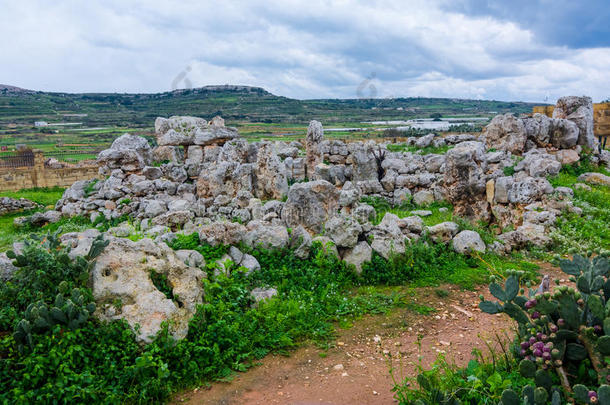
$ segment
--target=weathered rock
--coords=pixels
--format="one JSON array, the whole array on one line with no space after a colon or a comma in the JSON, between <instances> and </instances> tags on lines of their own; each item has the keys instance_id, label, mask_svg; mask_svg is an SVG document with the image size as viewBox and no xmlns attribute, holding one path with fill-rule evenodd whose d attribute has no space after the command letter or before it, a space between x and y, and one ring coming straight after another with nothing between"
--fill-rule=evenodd
<instances>
[{"instance_id":1,"label":"weathered rock","mask_svg":"<svg viewBox=\"0 0 610 405\"><path fill-rule=\"evenodd\" d=\"M545 194L549 194L553 192L553 188L546 179L542 178L525 177L523 180L514 182L511 186L508 192L508 202L515 203L528 204L541 198Z\"/></svg>"},{"instance_id":2,"label":"weathered rock","mask_svg":"<svg viewBox=\"0 0 610 405\"><path fill-rule=\"evenodd\" d=\"M202 225L198 230L200 240L208 243L214 246L221 244L224 245L237 245L242 239L243 235L245 235L247 230L245 226L241 224L233 222L214 222L214 223Z\"/></svg>"},{"instance_id":3,"label":"weathered rock","mask_svg":"<svg viewBox=\"0 0 610 405\"><path fill-rule=\"evenodd\" d=\"M4 282L8 281L12 279L14 274L17 270L17 267L13 265L13 261L7 257L6 253L2 252L4 253L0 253L0 281Z\"/></svg>"},{"instance_id":4,"label":"weathered rock","mask_svg":"<svg viewBox=\"0 0 610 405\"><path fill-rule=\"evenodd\" d=\"M576 150L568 149L562 149L564 150L559 150L555 155L557 160L563 165L570 165L575 163L579 161L580 157L577 151Z\"/></svg>"},{"instance_id":5,"label":"weathered rock","mask_svg":"<svg viewBox=\"0 0 610 405\"><path fill-rule=\"evenodd\" d=\"M520 155L525 149L525 145L527 138L526 129L522 120L518 119L513 115L509 113L502 115L498 115L493 118L489 125L485 127L483 134L485 137L486 145L488 149L494 148L498 150L505 150Z\"/></svg>"},{"instance_id":6,"label":"weathered rock","mask_svg":"<svg viewBox=\"0 0 610 405\"><path fill-rule=\"evenodd\" d=\"M301 224L310 234L318 234L323 230L323 225L336 211L338 207L339 192L333 185L326 181L322 180L295 184L289 189L287 200L282 211L282 218L288 227L295 228Z\"/></svg>"},{"instance_id":7,"label":"weathered rock","mask_svg":"<svg viewBox=\"0 0 610 405\"><path fill-rule=\"evenodd\" d=\"M169 145L175 146L182 145L186 146L193 145L195 133L199 130L205 130L208 126L208 122L204 119L196 117L182 116L173 116L168 119L159 117L155 120L155 134L157 138L157 144L162 146Z\"/></svg>"},{"instance_id":8,"label":"weathered rock","mask_svg":"<svg viewBox=\"0 0 610 405\"><path fill-rule=\"evenodd\" d=\"M259 146L255 170L256 174L256 181L254 184L254 195L262 199L275 199L280 200L286 195L288 191L287 172L285 164L281 160L273 151L273 145L269 143L264 143Z\"/></svg>"},{"instance_id":9,"label":"weathered rock","mask_svg":"<svg viewBox=\"0 0 610 405\"><path fill-rule=\"evenodd\" d=\"M305 141L306 155L306 170L305 177L312 176L315 172L315 167L320 163L322 163L322 155L319 150L319 144L322 142L324 135L322 124L318 121L312 120L309 124Z\"/></svg>"},{"instance_id":10,"label":"weathered rock","mask_svg":"<svg viewBox=\"0 0 610 405\"><path fill-rule=\"evenodd\" d=\"M437 242L447 243L457 234L459 230L459 226L455 222L447 221L448 222L443 222L428 228L428 232L431 238Z\"/></svg>"},{"instance_id":11,"label":"weathered rock","mask_svg":"<svg viewBox=\"0 0 610 405\"><path fill-rule=\"evenodd\" d=\"M326 235L334 241L337 247L353 248L358 241L358 235L362 232L362 228L356 220L350 216L342 215L339 214L332 217L326 222L325 227Z\"/></svg>"},{"instance_id":12,"label":"weathered rock","mask_svg":"<svg viewBox=\"0 0 610 405\"><path fill-rule=\"evenodd\" d=\"M541 157L532 161L529 166L529 172L530 176L535 177L546 177L550 175L554 175L558 174L561 169L561 163L556 160L552 158L546 157L551 155L546 155L545 157Z\"/></svg>"},{"instance_id":13,"label":"weathered rock","mask_svg":"<svg viewBox=\"0 0 610 405\"><path fill-rule=\"evenodd\" d=\"M10 213L34 209L39 207L39 204L33 202L29 200L22 198L18 199L7 197L0 197L0 215L4 215Z\"/></svg>"},{"instance_id":14,"label":"weathered rock","mask_svg":"<svg viewBox=\"0 0 610 405\"><path fill-rule=\"evenodd\" d=\"M196 310L196 306L201 303L203 294L202 281L204 274L201 270L185 265L172 250L163 243L156 244L151 239L143 239L136 242L126 239L107 236L109 244L98 257L91 272L92 292L98 308L96 315L103 320L124 319L134 330L139 341L150 342L160 330L163 322L168 323L173 338L180 339L185 337L188 331L188 322ZM165 276L174 299L167 298L155 285L151 277L151 272ZM117 300L121 302L120 308L114 305Z\"/></svg>"},{"instance_id":15,"label":"weathered rock","mask_svg":"<svg viewBox=\"0 0 610 405\"><path fill-rule=\"evenodd\" d=\"M594 149L597 147L597 140L594 135L593 105L591 97L584 97L568 96L558 99L555 107L553 111L553 118L561 118L566 119L575 123L579 130L578 140L578 144Z\"/></svg>"},{"instance_id":16,"label":"weathered rock","mask_svg":"<svg viewBox=\"0 0 610 405\"><path fill-rule=\"evenodd\" d=\"M484 173L486 168L485 155L483 144L478 142L469 141L458 144L455 148L448 151L446 155L444 182L447 198L454 206L454 212L458 216L474 220L480 220L487 221L489 218L488 203L486 199L486 178Z\"/></svg>"},{"instance_id":17,"label":"weathered rock","mask_svg":"<svg viewBox=\"0 0 610 405\"><path fill-rule=\"evenodd\" d=\"M485 244L478 233L474 231L469 230L465 230L460 232L453 238L452 242L452 246L454 250L458 253L465 254L469 254L473 252L477 252L484 253L486 248Z\"/></svg>"},{"instance_id":18,"label":"weathered rock","mask_svg":"<svg viewBox=\"0 0 610 405\"><path fill-rule=\"evenodd\" d=\"M220 126L211 126L205 129L198 130L195 132L193 144L198 145L205 146L214 144L221 145L228 141L240 137L236 128Z\"/></svg>"},{"instance_id":19,"label":"weathered rock","mask_svg":"<svg viewBox=\"0 0 610 405\"><path fill-rule=\"evenodd\" d=\"M436 134L431 133L431 134L426 135L419 138L415 141L415 146L419 148L424 148L430 146L430 145L434 139L435 135Z\"/></svg>"},{"instance_id":20,"label":"weathered rock","mask_svg":"<svg viewBox=\"0 0 610 405\"><path fill-rule=\"evenodd\" d=\"M263 223L258 223L254 221L248 224L248 232L243 237L243 242L250 247L261 247L265 249L280 249L288 246L289 240L289 236L287 230L284 226L272 225L267 225Z\"/></svg>"},{"instance_id":21,"label":"weathered rock","mask_svg":"<svg viewBox=\"0 0 610 405\"><path fill-rule=\"evenodd\" d=\"M273 288L263 288L257 287L251 291L251 295L257 305L261 301L270 299L277 295L278 293L277 289Z\"/></svg>"},{"instance_id":22,"label":"weathered rock","mask_svg":"<svg viewBox=\"0 0 610 405\"><path fill-rule=\"evenodd\" d=\"M309 257L312 240L311 235L301 226L297 226L299 227L293 229L290 235L289 247L294 250L294 255L302 259L305 259Z\"/></svg>"},{"instance_id":23,"label":"weathered rock","mask_svg":"<svg viewBox=\"0 0 610 405\"><path fill-rule=\"evenodd\" d=\"M357 243L354 247L346 250L343 254L342 259L347 263L354 265L357 273L360 274L362 271L362 265L367 262L370 262L372 258L372 249L367 242L362 241Z\"/></svg>"},{"instance_id":24,"label":"weathered rock","mask_svg":"<svg viewBox=\"0 0 610 405\"><path fill-rule=\"evenodd\" d=\"M241 164L237 162L222 162L216 165L206 167L200 173L197 183L197 193L200 198L215 197L221 194L224 194L232 198L241 190L253 190L252 176L253 172L252 164Z\"/></svg>"},{"instance_id":25,"label":"weathered rock","mask_svg":"<svg viewBox=\"0 0 610 405\"><path fill-rule=\"evenodd\" d=\"M588 172L583 174L578 177L578 181L596 185L610 186L610 176L605 175L601 173L592 172Z\"/></svg>"},{"instance_id":26,"label":"weathered rock","mask_svg":"<svg viewBox=\"0 0 610 405\"><path fill-rule=\"evenodd\" d=\"M188 266L195 267L203 267L206 263L203 255L195 250L182 249L180 250L176 250L175 253L178 258Z\"/></svg>"},{"instance_id":27,"label":"weathered rock","mask_svg":"<svg viewBox=\"0 0 610 405\"><path fill-rule=\"evenodd\" d=\"M375 226L369 233L369 237L372 239L371 244L371 248L380 255L386 259L388 259L393 255L405 253L405 241L406 237L403 235L399 225L400 219L395 215L390 213L386 213L379 225Z\"/></svg>"},{"instance_id":28,"label":"weathered rock","mask_svg":"<svg viewBox=\"0 0 610 405\"><path fill-rule=\"evenodd\" d=\"M337 258L340 258L337 247L333 241L329 238L325 236L317 236L312 239L312 244L319 244L323 252L328 255L331 255Z\"/></svg>"},{"instance_id":29,"label":"weathered rock","mask_svg":"<svg viewBox=\"0 0 610 405\"><path fill-rule=\"evenodd\" d=\"M107 174L109 170L116 169L120 169L126 172L131 172L140 170L152 162L152 152L148 142L145 138L126 133L114 141L109 149L104 150L97 156L97 161L103 174Z\"/></svg>"},{"instance_id":30,"label":"weathered rock","mask_svg":"<svg viewBox=\"0 0 610 405\"><path fill-rule=\"evenodd\" d=\"M434 202L434 194L430 191L426 190L423 190L419 191L413 195L413 202L418 206L428 205Z\"/></svg>"},{"instance_id":31,"label":"weathered rock","mask_svg":"<svg viewBox=\"0 0 610 405\"><path fill-rule=\"evenodd\" d=\"M194 218L194 213L190 211L184 210L179 211L173 211L165 213L156 217L151 220L154 225L165 225L173 228L182 226Z\"/></svg>"}]
</instances>

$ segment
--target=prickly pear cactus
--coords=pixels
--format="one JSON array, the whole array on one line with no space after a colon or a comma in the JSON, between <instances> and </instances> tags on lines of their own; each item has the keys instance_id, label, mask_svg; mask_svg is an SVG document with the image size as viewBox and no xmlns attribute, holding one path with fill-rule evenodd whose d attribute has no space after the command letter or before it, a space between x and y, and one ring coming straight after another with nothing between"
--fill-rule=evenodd
<instances>
[{"instance_id":1,"label":"prickly pear cactus","mask_svg":"<svg viewBox=\"0 0 610 405\"><path fill-rule=\"evenodd\" d=\"M13 259L15 265L21 268L17 275L21 278L20 282L27 283L37 291L46 291L46 295L41 294L45 299L29 304L23 313L23 319L16 323L13 335L19 351L23 351L27 347L33 347L33 336L50 332L58 326L63 329L75 330L83 326L95 310L90 292L84 288L89 277L89 272L95 262L95 258L99 255L108 244L101 235L93 241L91 248L86 256L72 259L68 256L69 248L61 246L59 238L60 230L55 233L50 233L46 235L32 235L24 241L23 253L18 255L13 252L7 252L7 256ZM46 269L52 269L53 274L40 270L42 260L46 261Z\"/></svg>"},{"instance_id":2,"label":"prickly pear cactus","mask_svg":"<svg viewBox=\"0 0 610 405\"><path fill-rule=\"evenodd\" d=\"M83 326L96 309L95 304L91 302L87 302L83 290L78 288L68 291L66 282L59 285L60 293L57 294L53 305L48 305L41 301L36 302L29 305L25 312L25 318L20 321L16 326L13 336L18 345L18 348L21 352L27 346L32 347L32 334L38 334L45 333L57 325L73 330L77 329Z\"/></svg>"},{"instance_id":3,"label":"prickly pear cactus","mask_svg":"<svg viewBox=\"0 0 610 405\"><path fill-rule=\"evenodd\" d=\"M578 404L602 403L610 405L610 361L610 262L604 256L586 257L575 255L572 260L560 260L560 267L577 287L559 286L552 291L544 291L543 284L538 290L525 285L521 287L520 273L509 274L503 286L494 281L489 285L490 292L498 301L482 300L479 306L482 311L493 314L505 313L518 323L518 338L514 346L515 355L520 358L519 371L524 377L534 379L536 386L519 394L508 391L502 397L502 404L514 403L515 398L521 403L535 404L550 403L562 403L562 395Z\"/></svg>"}]
</instances>

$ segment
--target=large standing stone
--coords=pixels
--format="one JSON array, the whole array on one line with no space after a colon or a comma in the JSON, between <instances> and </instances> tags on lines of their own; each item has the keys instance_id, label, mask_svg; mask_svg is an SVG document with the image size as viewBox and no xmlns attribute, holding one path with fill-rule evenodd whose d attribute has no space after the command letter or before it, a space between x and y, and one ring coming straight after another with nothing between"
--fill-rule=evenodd
<instances>
[{"instance_id":1,"label":"large standing stone","mask_svg":"<svg viewBox=\"0 0 610 405\"><path fill-rule=\"evenodd\" d=\"M288 191L287 173L286 166L274 152L273 144L269 143L262 143L259 148L257 155L257 160L255 169L256 177L256 181L254 191L254 195L261 199L274 199L279 200L283 198Z\"/></svg>"},{"instance_id":2,"label":"large standing stone","mask_svg":"<svg viewBox=\"0 0 610 405\"><path fill-rule=\"evenodd\" d=\"M91 272L92 292L98 308L96 315L103 320L125 319L134 330L139 341L150 342L161 329L161 323L167 323L173 336L178 339L184 338L188 331L188 324L203 296L202 280L205 275L200 269L188 266L164 243L156 243L149 239L143 239L136 242L126 239L106 236L109 244L97 259ZM172 297L167 297L154 283L151 277L152 272L164 276L167 280L167 286L172 292ZM115 305L117 301L121 302L120 306Z\"/></svg>"},{"instance_id":3,"label":"large standing stone","mask_svg":"<svg viewBox=\"0 0 610 405\"><path fill-rule=\"evenodd\" d=\"M324 223L335 213L338 207L339 192L331 183L322 180L303 183L296 183L289 189L287 200L282 211L282 218L289 227L294 228L301 225L312 234L318 234L322 232Z\"/></svg>"},{"instance_id":4,"label":"large standing stone","mask_svg":"<svg viewBox=\"0 0 610 405\"><path fill-rule=\"evenodd\" d=\"M486 221L489 219L488 204L486 199L485 152L483 144L479 142L468 141L459 144L454 148L448 151L446 155L444 182L446 189L446 194L448 199L454 206L454 211L456 215L467 218Z\"/></svg>"},{"instance_id":5,"label":"large standing stone","mask_svg":"<svg viewBox=\"0 0 610 405\"><path fill-rule=\"evenodd\" d=\"M324 133L322 125L319 121L312 120L309 124L305 141L306 153L306 177L311 178L315 172L315 167L320 163L322 163L323 159L321 152L320 154L319 145L323 139Z\"/></svg>"}]
</instances>

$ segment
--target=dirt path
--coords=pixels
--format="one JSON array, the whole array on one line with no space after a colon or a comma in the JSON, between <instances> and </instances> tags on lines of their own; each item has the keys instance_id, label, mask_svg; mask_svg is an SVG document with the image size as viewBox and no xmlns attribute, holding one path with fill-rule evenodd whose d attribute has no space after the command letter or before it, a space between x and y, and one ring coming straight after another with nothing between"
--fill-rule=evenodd
<instances>
[{"instance_id":1,"label":"dirt path","mask_svg":"<svg viewBox=\"0 0 610 405\"><path fill-rule=\"evenodd\" d=\"M391 362L398 370L402 362L403 376L417 376L418 358L421 352L423 366L428 368L440 354L444 352L447 359L463 366L472 358L471 351L476 348L486 350L485 340L492 345L495 341L495 334L511 333L512 322L508 322L504 315L491 315L483 313L478 309L479 294L488 295L486 286L482 286L476 291L463 291L451 286L442 286L450 295L440 299L431 288L418 289L412 303L436 308L436 312L425 316L417 313L412 309L397 309L386 315L369 316L357 321L351 329L339 330L335 347L325 351L312 345L306 345L291 353L289 357L271 355L262 360L260 365L237 375L230 383L214 383L211 387L198 389L182 393L174 398L174 403L222 405L253 404L329 405L376 404L396 404L391 390L394 384L390 375L388 353L395 359ZM554 277L562 277L555 268L546 267L541 271ZM421 351L417 342L421 335ZM403 357L401 362L397 360L397 356ZM397 379L402 374L397 370Z\"/></svg>"}]
</instances>

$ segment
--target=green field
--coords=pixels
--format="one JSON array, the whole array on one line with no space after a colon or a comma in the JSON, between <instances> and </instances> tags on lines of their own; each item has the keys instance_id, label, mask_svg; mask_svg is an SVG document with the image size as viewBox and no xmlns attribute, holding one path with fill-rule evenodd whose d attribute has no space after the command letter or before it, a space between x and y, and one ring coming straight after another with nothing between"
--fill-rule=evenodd
<instances>
[{"instance_id":1,"label":"green field","mask_svg":"<svg viewBox=\"0 0 610 405\"><path fill-rule=\"evenodd\" d=\"M382 129L397 126L368 124L364 121L407 120L417 118L429 118L436 113L444 117L491 117L498 113L526 113L531 111L533 103L429 98L297 100L274 95L260 88L228 86L215 86L154 94L123 94L113 93L79 94L0 90L0 145L9 151L14 150L15 144L26 144L49 154L55 152L72 152L82 156L69 156L74 160L95 157L95 153L82 154L81 149L101 150L108 147L115 138L126 132L152 137L155 118L159 116L190 115L208 118L219 115L225 118L227 125L237 127L242 135L252 141L261 139L292 140L304 138L309 120L318 119L327 128L371 128L360 131L326 131L327 138L347 139L377 137L383 134ZM34 127L34 121L44 121L51 125L44 127Z\"/></svg>"}]
</instances>

